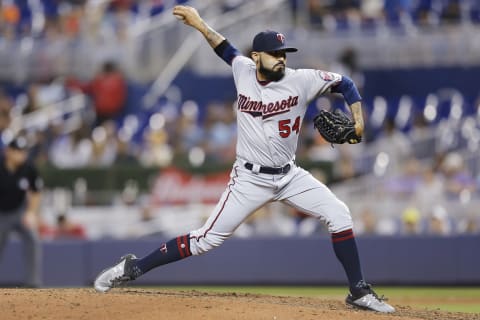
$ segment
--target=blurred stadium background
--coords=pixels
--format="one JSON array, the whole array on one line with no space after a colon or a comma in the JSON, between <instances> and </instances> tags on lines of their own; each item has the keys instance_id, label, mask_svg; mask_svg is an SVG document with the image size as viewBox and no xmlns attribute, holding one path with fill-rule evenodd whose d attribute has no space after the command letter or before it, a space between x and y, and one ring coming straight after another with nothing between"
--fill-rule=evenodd
<instances>
[{"instance_id":1,"label":"blurred stadium background","mask_svg":"<svg viewBox=\"0 0 480 320\"><path fill-rule=\"evenodd\" d=\"M480 0L206 0L202 1L142 0L3 0L0 15L0 130L3 141L22 132L31 142L30 156L39 168L45 184L39 230L44 247L44 285L86 285L100 269L131 248L145 254L166 239L201 226L224 189L235 154L235 91L229 68L219 60L201 36L172 17L171 8L179 2L196 6L208 22L246 54L254 34L266 28L282 31L300 51L288 56L290 67L318 68L348 75L357 83L363 96L367 131L364 144L332 147L315 132L311 120L320 108L346 108L341 98L329 95L312 102L303 125L297 161L327 184L350 206L368 275L378 282L389 284L480 284L480 258L474 256L480 233L479 192L480 92L478 82L480 71ZM272 204L262 209L237 230L231 243L211 254L173 269L175 276L147 275L143 283L236 283L337 284L344 279L329 247L328 233L321 223L281 204ZM0 282L6 284L21 282L21 256L14 238L2 258ZM297 245L305 247L275 272ZM60 258L68 266L62 269L53 263ZM253 266L255 259L262 261L261 272ZM250 268L241 262L252 255ZM273 252L270 258L263 257L263 251ZM306 271L293 277L291 270ZM214 265L226 266L220 272Z\"/></svg>"}]
</instances>

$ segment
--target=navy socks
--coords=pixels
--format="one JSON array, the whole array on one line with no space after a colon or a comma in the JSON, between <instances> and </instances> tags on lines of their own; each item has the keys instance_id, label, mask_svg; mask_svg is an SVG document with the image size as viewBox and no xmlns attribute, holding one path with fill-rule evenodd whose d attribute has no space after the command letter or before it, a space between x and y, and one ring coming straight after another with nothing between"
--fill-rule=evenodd
<instances>
[{"instance_id":1,"label":"navy socks","mask_svg":"<svg viewBox=\"0 0 480 320\"><path fill-rule=\"evenodd\" d=\"M358 252L354 235L352 228L344 231L336 233L331 233L334 251L338 259L342 264L347 276L349 283L350 290L353 296L357 296L360 292L359 283L363 283L363 277Z\"/></svg>"},{"instance_id":2,"label":"navy socks","mask_svg":"<svg viewBox=\"0 0 480 320\"><path fill-rule=\"evenodd\" d=\"M169 241L164 244L159 248L155 250L146 256L136 261L136 265L140 270L142 274L143 274L156 267L176 261L191 256L190 248L189 235L184 235L173 239Z\"/></svg>"},{"instance_id":3,"label":"navy socks","mask_svg":"<svg viewBox=\"0 0 480 320\"><path fill-rule=\"evenodd\" d=\"M337 233L332 233L332 240L334 251L338 259L341 263L346 273L349 283L350 290L352 295L356 296L361 293L361 289L359 285L364 283L359 257L354 235L352 229L350 229ZM160 247L141 259L136 260L136 266L143 274L156 267L189 257L191 254L189 242L189 235L182 235L167 242Z\"/></svg>"}]
</instances>

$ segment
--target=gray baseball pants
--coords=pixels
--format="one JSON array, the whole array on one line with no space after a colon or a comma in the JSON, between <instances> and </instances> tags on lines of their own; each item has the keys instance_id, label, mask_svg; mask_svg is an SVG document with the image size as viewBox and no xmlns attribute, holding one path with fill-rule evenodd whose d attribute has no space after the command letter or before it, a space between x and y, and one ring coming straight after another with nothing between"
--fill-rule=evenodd
<instances>
[{"instance_id":1,"label":"gray baseball pants","mask_svg":"<svg viewBox=\"0 0 480 320\"><path fill-rule=\"evenodd\" d=\"M31 287L39 287L41 284L41 247L40 242L36 233L23 224L22 219L25 208L21 206L21 208L6 212L0 212L0 257L1 257L9 236L12 232L16 232L23 242L24 248L24 256L26 275L24 285Z\"/></svg>"}]
</instances>

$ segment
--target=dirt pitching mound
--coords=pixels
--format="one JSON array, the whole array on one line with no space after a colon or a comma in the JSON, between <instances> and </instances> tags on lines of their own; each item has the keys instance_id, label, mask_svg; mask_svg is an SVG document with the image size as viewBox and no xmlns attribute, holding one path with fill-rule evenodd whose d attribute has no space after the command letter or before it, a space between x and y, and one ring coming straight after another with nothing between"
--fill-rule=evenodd
<instances>
[{"instance_id":1,"label":"dirt pitching mound","mask_svg":"<svg viewBox=\"0 0 480 320\"><path fill-rule=\"evenodd\" d=\"M0 289L0 319L5 320L34 319L63 320L67 319L126 320L138 319L149 320L221 319L250 320L301 320L305 319L318 320L334 320L338 319L361 320L370 319L374 320L389 319L415 320L419 319L452 320L460 320L480 319L479 315L463 313L452 313L436 311L418 310L396 304L397 313L389 315L351 309L339 300L328 300L317 298L287 297L249 294L223 293L209 293L198 291L180 291L127 288L117 289L105 294L96 293L93 289L13 289Z\"/></svg>"}]
</instances>

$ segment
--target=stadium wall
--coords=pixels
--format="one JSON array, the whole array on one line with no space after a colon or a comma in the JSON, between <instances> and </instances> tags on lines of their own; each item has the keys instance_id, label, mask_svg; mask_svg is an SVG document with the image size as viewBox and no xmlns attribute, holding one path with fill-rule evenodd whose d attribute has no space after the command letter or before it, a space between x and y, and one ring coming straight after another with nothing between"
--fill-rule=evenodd
<instances>
[{"instance_id":1,"label":"stadium wall","mask_svg":"<svg viewBox=\"0 0 480 320\"><path fill-rule=\"evenodd\" d=\"M279 238L231 239L219 248L202 256L190 258L152 271L136 281L136 285L210 285L223 284L236 285L259 284L308 285L342 285L346 283L346 279L339 263L334 256L330 241L326 236L313 238ZM368 281L376 284L403 285L480 285L480 256L476 254L480 236L441 237L358 237L358 243L365 275ZM158 247L164 239L154 238L138 240L66 241L43 242L43 287L54 287L90 286L97 273L114 262L122 255L130 251L141 257ZM16 286L22 282L24 270L21 243L15 240L8 243L0 264L0 286Z\"/></svg>"}]
</instances>

